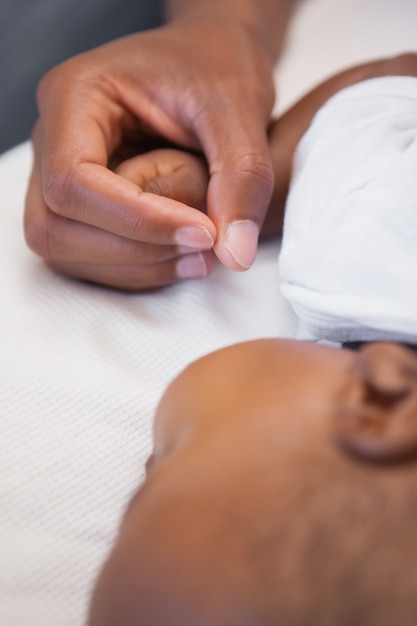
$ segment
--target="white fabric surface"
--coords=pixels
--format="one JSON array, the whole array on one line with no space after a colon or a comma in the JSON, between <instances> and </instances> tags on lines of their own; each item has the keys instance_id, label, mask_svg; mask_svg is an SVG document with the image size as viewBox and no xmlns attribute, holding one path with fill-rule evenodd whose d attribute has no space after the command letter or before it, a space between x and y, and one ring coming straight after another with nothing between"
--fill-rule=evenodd
<instances>
[{"instance_id":1,"label":"white fabric surface","mask_svg":"<svg viewBox=\"0 0 417 626\"><path fill-rule=\"evenodd\" d=\"M150 295L126 295L78 283L53 275L24 246L21 231L21 208L30 155L26 144L0 159L0 185L7 200L2 210L0 282L2 295L0 318L1 324L0 555L0 626L68 626L81 623L92 578L111 543L124 506L141 479L143 466L151 447L151 421L156 403L169 380L190 361L211 350L244 339L293 332L285 314L280 322L277 313L283 305L277 290L269 288L276 283L277 243L264 246L253 269L241 275L218 268L209 280L190 282Z\"/></svg>"},{"instance_id":2,"label":"white fabric surface","mask_svg":"<svg viewBox=\"0 0 417 626\"><path fill-rule=\"evenodd\" d=\"M296 151L291 187L286 207L284 234L280 259L281 291L291 303L300 322L298 338L326 342L340 342L366 340L394 340L417 343L417 294L415 280L417 262L417 77L384 77L365 81L341 91L327 102L316 115Z\"/></svg>"},{"instance_id":3,"label":"white fabric surface","mask_svg":"<svg viewBox=\"0 0 417 626\"><path fill-rule=\"evenodd\" d=\"M290 336L295 332L294 320L277 287L277 243L262 246L255 265L248 273L236 274L219 267L211 278L201 282L194 281L151 295L125 295L77 283L51 274L25 247L21 231L22 202L30 164L30 149L25 144L0 158L1 219L0 236L0 400L1 422L0 451L0 626L83 626L90 587L112 541L124 506L142 476L143 464L151 447L151 422L153 410L167 382L191 360L208 351L239 340L270 335ZM416 46L417 4L414 0L304 0L289 36L288 50L279 69L280 105L282 109L319 79L350 63Z\"/></svg>"}]
</instances>

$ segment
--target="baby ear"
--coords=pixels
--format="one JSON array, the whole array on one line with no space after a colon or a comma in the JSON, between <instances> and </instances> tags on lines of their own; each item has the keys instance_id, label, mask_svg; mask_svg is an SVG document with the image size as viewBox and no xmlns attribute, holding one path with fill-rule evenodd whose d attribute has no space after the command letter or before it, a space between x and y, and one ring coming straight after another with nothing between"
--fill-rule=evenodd
<instances>
[{"instance_id":1,"label":"baby ear","mask_svg":"<svg viewBox=\"0 0 417 626\"><path fill-rule=\"evenodd\" d=\"M402 463L417 458L417 357L409 350L399 345L387 343L374 343L364 348L359 355L355 371L354 383L347 393L342 409L334 418L334 438L338 445L347 452L362 460L377 463Z\"/></svg>"}]
</instances>

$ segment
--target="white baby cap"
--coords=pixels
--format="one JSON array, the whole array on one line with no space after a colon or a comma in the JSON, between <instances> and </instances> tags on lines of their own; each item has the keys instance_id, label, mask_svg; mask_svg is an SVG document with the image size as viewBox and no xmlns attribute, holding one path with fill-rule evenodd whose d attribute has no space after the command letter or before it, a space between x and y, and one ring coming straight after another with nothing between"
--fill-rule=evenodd
<instances>
[{"instance_id":1,"label":"white baby cap","mask_svg":"<svg viewBox=\"0 0 417 626\"><path fill-rule=\"evenodd\" d=\"M290 302L300 321L299 338L328 342L336 342L382 339L417 342L417 77L383 77L362 82L341 91L330 99L318 112L296 151L293 176L286 208L283 241L279 263L283 294Z\"/></svg>"}]
</instances>

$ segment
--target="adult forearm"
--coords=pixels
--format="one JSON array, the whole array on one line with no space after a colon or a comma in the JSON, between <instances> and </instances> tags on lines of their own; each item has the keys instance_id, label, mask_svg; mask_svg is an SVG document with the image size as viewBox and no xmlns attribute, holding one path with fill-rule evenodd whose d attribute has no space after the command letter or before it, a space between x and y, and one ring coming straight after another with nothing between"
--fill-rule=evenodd
<instances>
[{"instance_id":1,"label":"adult forearm","mask_svg":"<svg viewBox=\"0 0 417 626\"><path fill-rule=\"evenodd\" d=\"M260 37L275 61L282 47L287 26L297 0L165 0L167 21L192 18L202 16L222 16L239 20L244 24L258 32Z\"/></svg>"}]
</instances>

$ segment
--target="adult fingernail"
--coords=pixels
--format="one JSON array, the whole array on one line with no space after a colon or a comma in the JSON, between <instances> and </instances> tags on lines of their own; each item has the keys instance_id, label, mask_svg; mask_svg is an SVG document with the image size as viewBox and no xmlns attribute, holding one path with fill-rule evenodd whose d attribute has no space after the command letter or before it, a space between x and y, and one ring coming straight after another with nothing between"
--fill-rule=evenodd
<instances>
[{"instance_id":1,"label":"adult fingernail","mask_svg":"<svg viewBox=\"0 0 417 626\"><path fill-rule=\"evenodd\" d=\"M213 247L214 241L208 229L203 226L186 226L176 230L175 239L178 245L201 249L209 249Z\"/></svg>"},{"instance_id":2,"label":"adult fingernail","mask_svg":"<svg viewBox=\"0 0 417 626\"><path fill-rule=\"evenodd\" d=\"M196 253L194 254L189 254L182 257L177 263L176 268L177 276L182 279L186 279L197 278L202 277L207 275L207 268L203 253Z\"/></svg>"},{"instance_id":3,"label":"adult fingernail","mask_svg":"<svg viewBox=\"0 0 417 626\"><path fill-rule=\"evenodd\" d=\"M245 268L249 268L253 263L256 255L259 233L259 228L255 223L249 220L244 220L240 221L236 221L230 224L226 232L226 240L225 244L226 248L238 264Z\"/></svg>"}]
</instances>

